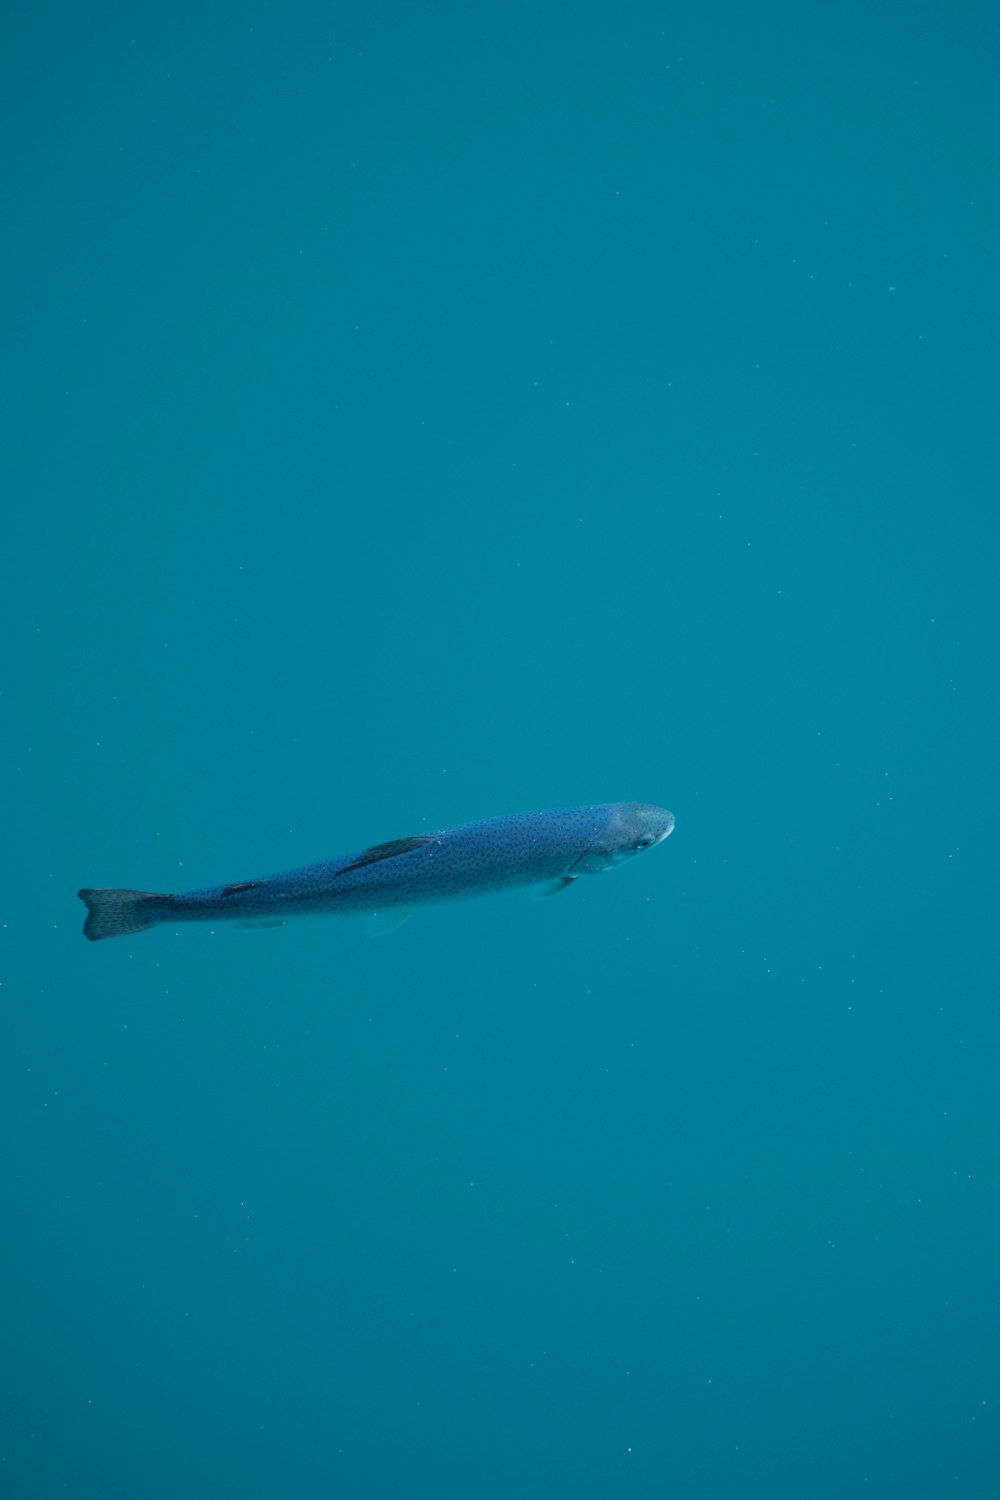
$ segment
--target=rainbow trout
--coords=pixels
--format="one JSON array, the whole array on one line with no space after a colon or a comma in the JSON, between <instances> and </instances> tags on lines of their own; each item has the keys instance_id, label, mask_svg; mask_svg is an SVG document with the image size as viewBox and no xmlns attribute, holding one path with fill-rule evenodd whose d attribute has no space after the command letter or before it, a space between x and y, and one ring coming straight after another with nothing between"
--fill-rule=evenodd
<instances>
[{"instance_id":1,"label":"rainbow trout","mask_svg":"<svg viewBox=\"0 0 1000 1500\"><path fill-rule=\"evenodd\" d=\"M663 841L674 829L672 813L646 803L624 802L534 812L469 823L434 833L397 839L297 869L182 894L166 894L127 889L81 889L78 894L88 908L83 935L92 941L135 933L160 924L225 921L251 927L276 927L300 916L371 913L382 931L399 924L414 906L488 894L516 887L534 886L538 895L551 895L568 888L580 877L610 870Z\"/></svg>"}]
</instances>

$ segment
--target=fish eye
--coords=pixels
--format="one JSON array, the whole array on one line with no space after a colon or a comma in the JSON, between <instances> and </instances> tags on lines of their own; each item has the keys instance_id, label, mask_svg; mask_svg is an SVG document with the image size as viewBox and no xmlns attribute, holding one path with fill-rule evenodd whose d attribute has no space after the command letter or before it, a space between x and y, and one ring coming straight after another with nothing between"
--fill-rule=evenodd
<instances>
[{"instance_id":1,"label":"fish eye","mask_svg":"<svg viewBox=\"0 0 1000 1500\"><path fill-rule=\"evenodd\" d=\"M650 847L655 841L654 835L648 834L643 836L639 839L636 847L639 849L644 849Z\"/></svg>"}]
</instances>

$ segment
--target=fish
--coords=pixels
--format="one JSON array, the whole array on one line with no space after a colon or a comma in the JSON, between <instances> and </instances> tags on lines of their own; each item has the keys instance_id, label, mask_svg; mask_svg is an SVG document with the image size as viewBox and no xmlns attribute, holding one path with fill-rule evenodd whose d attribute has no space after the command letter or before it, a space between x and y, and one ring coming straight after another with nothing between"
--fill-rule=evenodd
<instances>
[{"instance_id":1,"label":"fish","mask_svg":"<svg viewBox=\"0 0 1000 1500\"><path fill-rule=\"evenodd\" d=\"M674 815L658 806L636 802L618 802L539 811L471 822L434 832L389 840L342 856L279 873L179 894L119 888L83 888L77 893L88 909L82 934L91 941L134 934L162 924L225 922L247 927L279 927L296 918L314 915L369 914L378 930L388 930L405 920L414 907L485 895L519 887L533 887L536 895L550 896L570 888L580 877L607 872L664 841L674 829Z\"/></svg>"}]
</instances>

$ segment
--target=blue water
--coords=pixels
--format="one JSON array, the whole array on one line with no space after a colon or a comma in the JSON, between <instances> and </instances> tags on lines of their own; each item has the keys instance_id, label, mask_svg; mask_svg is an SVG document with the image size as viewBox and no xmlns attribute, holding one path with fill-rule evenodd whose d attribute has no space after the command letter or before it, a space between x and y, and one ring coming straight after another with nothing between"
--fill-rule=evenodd
<instances>
[{"instance_id":1,"label":"blue water","mask_svg":"<svg viewBox=\"0 0 1000 1500\"><path fill-rule=\"evenodd\" d=\"M0 61L4 138L2 696L0 1492L6 1500L337 1496L364 1500L985 1497L1000 1494L1000 1238L996 909L997 188L996 7L402 5L7 7ZM78 885L192 889L467 820L545 806L621 799L662 803L678 821L663 849L546 902L514 896L422 913L384 939L332 922L249 934L184 927L88 946Z\"/></svg>"}]
</instances>

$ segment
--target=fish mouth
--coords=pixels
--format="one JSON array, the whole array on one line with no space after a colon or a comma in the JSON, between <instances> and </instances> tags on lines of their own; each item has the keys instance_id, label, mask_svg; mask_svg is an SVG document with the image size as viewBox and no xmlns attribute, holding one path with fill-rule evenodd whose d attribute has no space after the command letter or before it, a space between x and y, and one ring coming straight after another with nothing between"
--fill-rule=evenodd
<instances>
[{"instance_id":1,"label":"fish mouth","mask_svg":"<svg viewBox=\"0 0 1000 1500\"><path fill-rule=\"evenodd\" d=\"M662 833L656 841L658 843L663 842L673 831L675 824L675 819L672 813L666 813L666 825Z\"/></svg>"}]
</instances>

